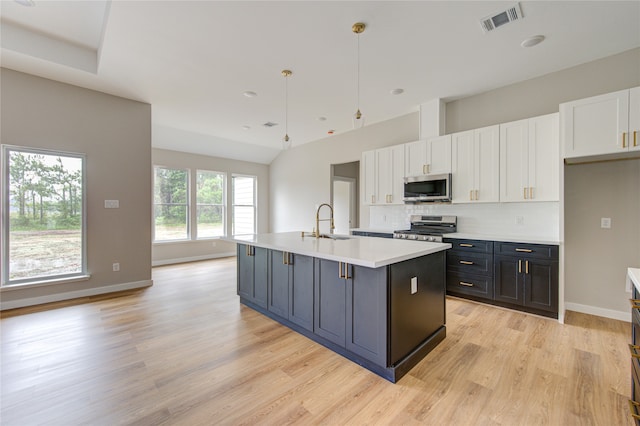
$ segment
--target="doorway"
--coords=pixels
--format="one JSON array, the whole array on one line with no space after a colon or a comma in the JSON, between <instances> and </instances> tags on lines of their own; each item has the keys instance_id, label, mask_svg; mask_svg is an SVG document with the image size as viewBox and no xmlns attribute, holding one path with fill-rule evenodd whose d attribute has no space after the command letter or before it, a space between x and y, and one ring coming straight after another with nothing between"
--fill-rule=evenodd
<instances>
[{"instance_id":1,"label":"doorway","mask_svg":"<svg viewBox=\"0 0 640 426\"><path fill-rule=\"evenodd\" d=\"M358 188L359 162L346 163L331 165L331 201L334 211L335 234L350 234L350 229L358 227L358 219L359 215L358 208Z\"/></svg>"}]
</instances>

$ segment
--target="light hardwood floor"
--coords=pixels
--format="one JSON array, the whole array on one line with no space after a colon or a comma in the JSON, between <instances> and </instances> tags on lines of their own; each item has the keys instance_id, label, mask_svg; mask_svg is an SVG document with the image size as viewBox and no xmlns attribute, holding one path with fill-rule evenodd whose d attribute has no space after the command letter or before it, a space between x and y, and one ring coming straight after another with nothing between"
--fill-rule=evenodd
<instances>
[{"instance_id":1,"label":"light hardwood floor","mask_svg":"<svg viewBox=\"0 0 640 426\"><path fill-rule=\"evenodd\" d=\"M239 303L236 293L235 257L218 260L154 268L154 287L109 298L99 298L3 312L1 323L1 425L136 424L140 425L283 424L340 424L519 425L631 425L627 405L630 389L630 359L626 345L630 338L629 323L569 312L565 326L548 319L451 298L447 300L447 339L395 385L387 381Z\"/></svg>"}]
</instances>

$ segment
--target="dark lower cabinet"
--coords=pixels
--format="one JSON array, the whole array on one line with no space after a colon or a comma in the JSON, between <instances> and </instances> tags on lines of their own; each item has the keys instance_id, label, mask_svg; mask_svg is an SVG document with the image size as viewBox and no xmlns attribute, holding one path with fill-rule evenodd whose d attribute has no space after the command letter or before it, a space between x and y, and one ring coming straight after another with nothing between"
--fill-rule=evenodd
<instances>
[{"instance_id":1,"label":"dark lower cabinet","mask_svg":"<svg viewBox=\"0 0 640 426\"><path fill-rule=\"evenodd\" d=\"M447 263L446 284L447 293L457 296L475 298L481 300L493 300L494 289L493 284L493 241L452 239L445 239L445 242L452 244L452 248L446 252Z\"/></svg>"},{"instance_id":2,"label":"dark lower cabinet","mask_svg":"<svg viewBox=\"0 0 640 426\"><path fill-rule=\"evenodd\" d=\"M237 291L238 295L252 303L267 309L267 295L268 291L267 280L267 249L243 244L237 244L237 264L238 284Z\"/></svg>"},{"instance_id":3,"label":"dark lower cabinet","mask_svg":"<svg viewBox=\"0 0 640 426\"><path fill-rule=\"evenodd\" d=\"M632 284L631 315L631 343L629 347L631 358L631 398L629 401L630 414L634 421L636 426L640 426L640 338L640 295L634 284Z\"/></svg>"},{"instance_id":4,"label":"dark lower cabinet","mask_svg":"<svg viewBox=\"0 0 640 426\"><path fill-rule=\"evenodd\" d=\"M336 344L344 347L346 343L346 306L347 284L340 267L343 263L322 259L316 259L316 276L314 317L314 333Z\"/></svg>"},{"instance_id":5,"label":"dark lower cabinet","mask_svg":"<svg viewBox=\"0 0 640 426\"><path fill-rule=\"evenodd\" d=\"M310 331L313 330L313 295L314 266L312 257L275 250L269 250L268 259L269 266L268 271L268 300L267 309L277 315L288 320Z\"/></svg>"}]
</instances>

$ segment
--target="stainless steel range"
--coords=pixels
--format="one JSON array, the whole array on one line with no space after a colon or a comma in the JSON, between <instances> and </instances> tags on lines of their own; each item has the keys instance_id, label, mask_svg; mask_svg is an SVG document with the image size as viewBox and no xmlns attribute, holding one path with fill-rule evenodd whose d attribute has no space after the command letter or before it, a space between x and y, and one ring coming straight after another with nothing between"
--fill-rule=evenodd
<instances>
[{"instance_id":1,"label":"stainless steel range","mask_svg":"<svg viewBox=\"0 0 640 426\"><path fill-rule=\"evenodd\" d=\"M433 216L411 215L410 220L410 230L404 230L394 231L393 238L434 242L442 242L442 234L455 233L457 230L457 216Z\"/></svg>"}]
</instances>

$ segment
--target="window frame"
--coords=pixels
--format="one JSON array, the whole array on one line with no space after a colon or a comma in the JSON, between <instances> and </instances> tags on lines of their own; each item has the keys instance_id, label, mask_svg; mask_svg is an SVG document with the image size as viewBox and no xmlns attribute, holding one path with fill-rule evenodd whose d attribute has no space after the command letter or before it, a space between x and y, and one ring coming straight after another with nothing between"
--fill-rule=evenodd
<instances>
[{"instance_id":1,"label":"window frame","mask_svg":"<svg viewBox=\"0 0 640 426\"><path fill-rule=\"evenodd\" d=\"M2 210L1 224L2 234L0 241L2 252L2 275L0 283L0 287L4 289L15 287L48 283L63 283L88 278L87 239L87 185L86 180L87 158L86 154L59 150L2 144L1 149L2 179L0 203ZM11 152L19 152L29 154L76 158L81 160L81 190L82 194L81 209L81 270L77 272L51 275L47 275L11 280L10 276L10 204L10 162Z\"/></svg>"},{"instance_id":2,"label":"window frame","mask_svg":"<svg viewBox=\"0 0 640 426\"><path fill-rule=\"evenodd\" d=\"M195 207L194 212L195 226L192 228L195 229L194 235L190 236L192 240L201 241L221 238L227 236L227 199L226 201L227 193L227 174L223 172L203 169L195 169L195 179L197 183L198 175L201 172L220 175L222 176L222 204L200 203L198 201L198 190L197 185L194 185L194 193ZM198 218L198 206L222 206L222 235L200 237Z\"/></svg>"},{"instance_id":3,"label":"window frame","mask_svg":"<svg viewBox=\"0 0 640 426\"><path fill-rule=\"evenodd\" d=\"M244 174L232 174L231 195L232 212L231 213L231 232L232 236L241 235L251 235L257 233L258 213L257 201L258 199L258 178L256 175ZM236 206L243 206L247 207L250 205L240 205L235 203L235 177L244 178L253 178L253 202L251 206L254 210L253 221L253 232L249 234L237 234L235 231L235 210Z\"/></svg>"},{"instance_id":4,"label":"window frame","mask_svg":"<svg viewBox=\"0 0 640 426\"><path fill-rule=\"evenodd\" d=\"M191 223L191 168L176 167L154 164L152 170L153 175L152 180L152 242L154 244L178 243L192 240L191 233L192 228ZM185 238L157 240L156 237L156 205L164 205L165 203L156 204L155 199L156 177L156 170L157 168L182 171L186 172L186 197L185 201L186 215L186 231ZM171 204L175 206L179 204Z\"/></svg>"}]
</instances>

